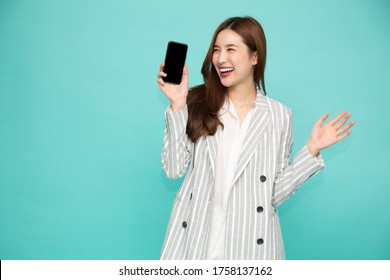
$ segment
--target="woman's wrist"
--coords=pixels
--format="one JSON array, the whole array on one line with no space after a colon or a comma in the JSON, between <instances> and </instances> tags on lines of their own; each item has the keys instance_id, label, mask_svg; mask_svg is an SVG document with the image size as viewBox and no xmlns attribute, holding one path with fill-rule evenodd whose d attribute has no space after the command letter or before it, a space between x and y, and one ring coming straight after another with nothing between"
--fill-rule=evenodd
<instances>
[{"instance_id":1,"label":"woman's wrist","mask_svg":"<svg viewBox=\"0 0 390 280\"><path fill-rule=\"evenodd\" d=\"M319 155L320 151L320 149L318 149L316 145L310 140L306 143L306 145L309 151L313 157L317 157Z\"/></svg>"},{"instance_id":2,"label":"woman's wrist","mask_svg":"<svg viewBox=\"0 0 390 280\"><path fill-rule=\"evenodd\" d=\"M185 101L184 103L171 103L170 107L171 107L172 112L177 112L183 109L183 107L184 109L186 105Z\"/></svg>"}]
</instances>

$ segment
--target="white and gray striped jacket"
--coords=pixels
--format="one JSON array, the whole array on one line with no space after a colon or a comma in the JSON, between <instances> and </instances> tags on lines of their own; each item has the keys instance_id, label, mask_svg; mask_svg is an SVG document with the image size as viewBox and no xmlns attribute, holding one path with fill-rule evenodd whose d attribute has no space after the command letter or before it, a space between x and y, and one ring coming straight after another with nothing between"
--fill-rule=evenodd
<instances>
[{"instance_id":1,"label":"white and gray striped jacket","mask_svg":"<svg viewBox=\"0 0 390 280\"><path fill-rule=\"evenodd\" d=\"M294 161L290 164L290 154L292 146L292 117L291 110L282 104L265 96L258 90L254 112L241 152L229 197L226 228L225 259L285 259L285 254L278 216L275 208L281 204L294 194L302 183L322 169L324 165L321 155L313 157L305 145L297 154ZM176 196L160 259L204 259L207 252L215 169L217 148L216 136L204 136L198 139L196 143L192 143L186 134L186 126L188 118L188 112L186 108L178 112L166 111L166 125L162 158L163 169L169 178L177 178L187 174Z\"/></svg>"}]
</instances>

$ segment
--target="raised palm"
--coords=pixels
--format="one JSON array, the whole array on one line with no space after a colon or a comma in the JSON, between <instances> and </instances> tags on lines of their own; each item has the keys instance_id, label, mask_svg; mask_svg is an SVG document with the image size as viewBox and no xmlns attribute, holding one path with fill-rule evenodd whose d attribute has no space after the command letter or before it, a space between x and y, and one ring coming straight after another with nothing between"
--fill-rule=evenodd
<instances>
[{"instance_id":1,"label":"raised palm","mask_svg":"<svg viewBox=\"0 0 390 280\"><path fill-rule=\"evenodd\" d=\"M328 114L321 116L314 126L311 133L310 138L308 142L308 146L312 153L313 154L318 154L319 151L328 147L346 138L351 132L350 128L356 123L353 121L347 124L346 123L352 114L346 112L342 112L333 119L324 125L323 122L328 118Z\"/></svg>"}]
</instances>

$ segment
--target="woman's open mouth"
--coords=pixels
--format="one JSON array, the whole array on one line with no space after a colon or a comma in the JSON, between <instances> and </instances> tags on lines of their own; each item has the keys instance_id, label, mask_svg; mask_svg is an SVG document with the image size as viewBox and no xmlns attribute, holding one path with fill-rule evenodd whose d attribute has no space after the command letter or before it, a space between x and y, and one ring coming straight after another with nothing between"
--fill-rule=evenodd
<instances>
[{"instance_id":1,"label":"woman's open mouth","mask_svg":"<svg viewBox=\"0 0 390 280\"><path fill-rule=\"evenodd\" d=\"M222 77L226 77L230 75L234 70L234 68L232 67L226 67L222 68L219 68L220 72L220 76Z\"/></svg>"}]
</instances>

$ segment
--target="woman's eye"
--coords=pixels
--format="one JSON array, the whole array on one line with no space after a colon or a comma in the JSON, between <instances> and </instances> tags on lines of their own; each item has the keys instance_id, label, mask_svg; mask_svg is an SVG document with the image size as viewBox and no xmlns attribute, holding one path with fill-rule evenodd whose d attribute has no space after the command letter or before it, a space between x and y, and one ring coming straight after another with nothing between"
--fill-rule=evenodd
<instances>
[{"instance_id":1,"label":"woman's eye","mask_svg":"<svg viewBox=\"0 0 390 280\"><path fill-rule=\"evenodd\" d=\"M219 51L219 49L214 49L213 51L214 53Z\"/></svg>"},{"instance_id":2,"label":"woman's eye","mask_svg":"<svg viewBox=\"0 0 390 280\"><path fill-rule=\"evenodd\" d=\"M228 52L231 52L235 50L232 48L228 48Z\"/></svg>"}]
</instances>

